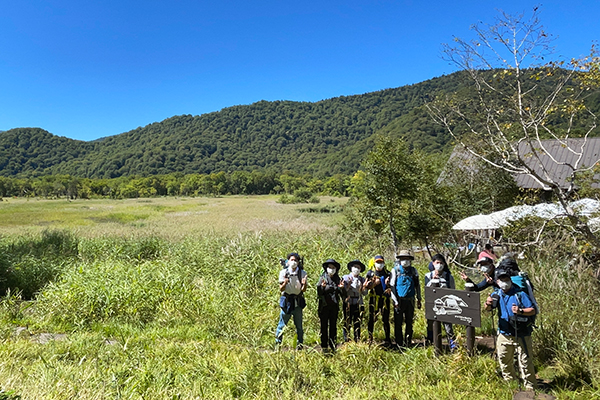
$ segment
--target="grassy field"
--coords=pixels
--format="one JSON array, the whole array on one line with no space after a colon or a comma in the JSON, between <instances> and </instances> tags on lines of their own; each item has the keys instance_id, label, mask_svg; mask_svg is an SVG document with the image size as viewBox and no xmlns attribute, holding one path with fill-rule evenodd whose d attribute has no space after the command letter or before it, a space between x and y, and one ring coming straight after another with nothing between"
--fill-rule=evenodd
<instances>
[{"instance_id":1,"label":"grassy field","mask_svg":"<svg viewBox=\"0 0 600 400\"><path fill-rule=\"evenodd\" d=\"M345 263L354 258L366 259L379 249L354 248L336 229L342 217L339 213L300 212L301 208L343 205L345 199L322 199L318 205L280 205L273 196L245 197L78 201L5 199L0 205L0 265L4 273L1 283L14 289L0 301L0 399L129 399L228 399L232 398L309 399L510 399L517 386L498 379L495 362L484 347L477 357L468 357L463 350L436 358L431 348L419 346L403 352L388 351L365 343L346 343L334 357L325 357L319 352L315 286L323 260L333 257ZM533 276L542 310L534 339L539 376L550 382L546 390L559 398L588 399L600 396L598 377L600 354L598 284L584 272L538 260L529 260L525 266ZM293 351L293 332L286 333L283 352L274 352L274 332L278 317L277 260L293 249L305 255L310 284L305 312L306 352ZM423 310L418 311L415 324L415 341L422 341L426 331ZM492 332L491 316L485 313L479 335ZM377 323L375 336L382 341L382 326ZM460 342L464 342L464 329L457 328ZM417 265L422 273L426 268L425 259Z\"/></svg>"},{"instance_id":2,"label":"grassy field","mask_svg":"<svg viewBox=\"0 0 600 400\"><path fill-rule=\"evenodd\" d=\"M4 199L0 204L0 231L4 234L20 235L24 233L38 233L45 229L69 229L79 236L88 237L96 237L109 235L122 236L154 236L176 239L211 233L219 235L252 231L283 231L304 232L331 228L337 224L342 216L338 213L304 212L300 210L318 209L343 205L348 199L322 196L320 204L281 204L277 202L278 196L272 196L231 196L215 198L164 198L115 200L105 199L68 201L63 199L55 200L14 198Z\"/></svg>"}]
</instances>

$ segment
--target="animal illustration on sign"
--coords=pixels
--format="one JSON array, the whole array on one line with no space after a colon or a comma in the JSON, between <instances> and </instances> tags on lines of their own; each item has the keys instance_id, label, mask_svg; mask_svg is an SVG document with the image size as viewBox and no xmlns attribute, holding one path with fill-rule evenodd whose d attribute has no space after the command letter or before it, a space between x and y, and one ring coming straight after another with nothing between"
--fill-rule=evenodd
<instances>
[{"instance_id":1,"label":"animal illustration on sign","mask_svg":"<svg viewBox=\"0 0 600 400\"><path fill-rule=\"evenodd\" d=\"M435 298L433 310L437 315L453 315L462 313L462 307L468 307L467 303L459 297L454 295L446 295L440 298L436 299Z\"/></svg>"}]
</instances>

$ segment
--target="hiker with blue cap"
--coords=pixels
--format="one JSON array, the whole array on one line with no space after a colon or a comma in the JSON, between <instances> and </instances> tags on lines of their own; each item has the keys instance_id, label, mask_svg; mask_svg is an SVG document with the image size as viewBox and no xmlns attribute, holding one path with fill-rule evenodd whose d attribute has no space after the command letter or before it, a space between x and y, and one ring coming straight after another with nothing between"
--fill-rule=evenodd
<instances>
[{"instance_id":1,"label":"hiker with blue cap","mask_svg":"<svg viewBox=\"0 0 600 400\"><path fill-rule=\"evenodd\" d=\"M527 293L521 290L511 281L511 271L504 269L495 269L495 281L499 289L493 292L487 299L485 305L486 310L498 309L498 335L496 344L498 359L502 373L502 377L506 380L519 379L515 371L514 356L516 350L520 373L526 389L534 391L537 385L532 355L533 349L531 335L533 328L532 318L537 314L534 305Z\"/></svg>"}]
</instances>

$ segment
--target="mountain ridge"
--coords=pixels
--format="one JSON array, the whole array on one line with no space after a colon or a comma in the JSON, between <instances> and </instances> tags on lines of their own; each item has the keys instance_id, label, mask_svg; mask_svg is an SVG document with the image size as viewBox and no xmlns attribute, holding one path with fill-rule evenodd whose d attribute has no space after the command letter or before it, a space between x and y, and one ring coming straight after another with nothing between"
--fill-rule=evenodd
<instances>
[{"instance_id":1,"label":"mountain ridge","mask_svg":"<svg viewBox=\"0 0 600 400\"><path fill-rule=\"evenodd\" d=\"M433 122L423 105L441 93L453 93L467 88L468 77L463 71L414 84L357 95L336 97L316 102L276 101L261 101L248 105L237 105L201 115L178 115L119 134L85 142L54 135L40 128L16 128L0 133L0 176L23 177L60 174L91 178L111 178L136 175L141 176L176 173L183 174L261 170L279 172L306 173L319 177L354 173L378 134L385 134L405 140L412 147L417 147L429 152L442 152L449 148L451 137L444 129Z\"/></svg>"}]
</instances>

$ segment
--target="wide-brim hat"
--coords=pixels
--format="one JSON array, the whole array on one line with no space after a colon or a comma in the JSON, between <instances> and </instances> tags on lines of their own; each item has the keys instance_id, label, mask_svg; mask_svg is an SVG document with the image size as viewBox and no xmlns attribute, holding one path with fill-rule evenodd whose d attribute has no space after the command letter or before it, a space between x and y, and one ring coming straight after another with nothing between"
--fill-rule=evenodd
<instances>
[{"instance_id":1,"label":"wide-brim hat","mask_svg":"<svg viewBox=\"0 0 600 400\"><path fill-rule=\"evenodd\" d=\"M322 265L324 270L326 270L329 264L333 264L338 272L341 266L336 260L332 259L327 259Z\"/></svg>"},{"instance_id":2,"label":"wide-brim hat","mask_svg":"<svg viewBox=\"0 0 600 400\"><path fill-rule=\"evenodd\" d=\"M408 258L412 260L414 260L414 256L411 254L409 250L401 250L396 254L396 258Z\"/></svg>"},{"instance_id":3,"label":"wide-brim hat","mask_svg":"<svg viewBox=\"0 0 600 400\"><path fill-rule=\"evenodd\" d=\"M352 260L354 261L350 261L347 265L348 270L351 271L352 267L352 266L356 265L360 267L362 273L363 272L364 272L366 268L366 267L361 261L357 260Z\"/></svg>"}]
</instances>

